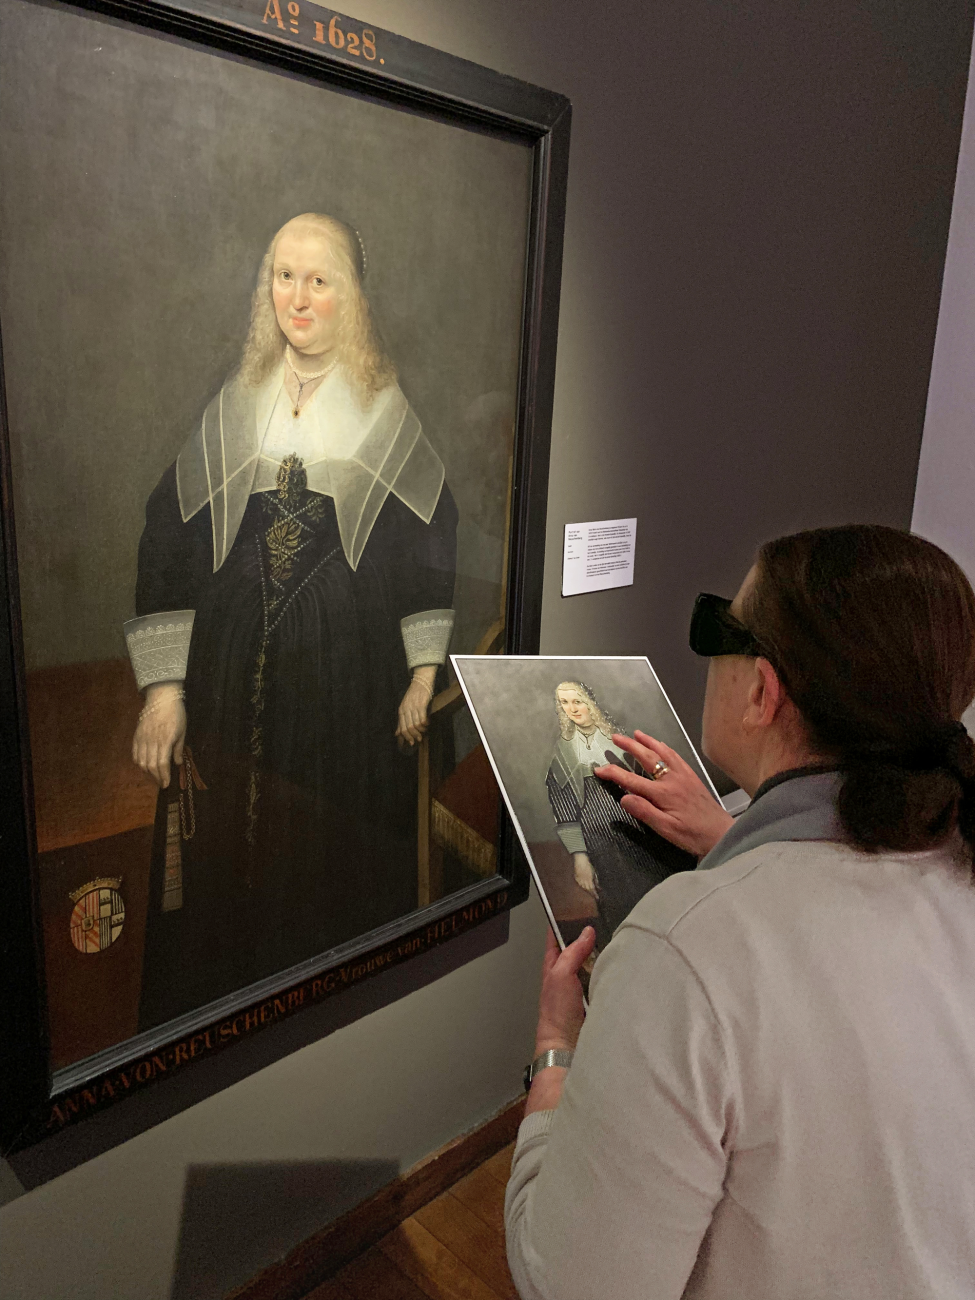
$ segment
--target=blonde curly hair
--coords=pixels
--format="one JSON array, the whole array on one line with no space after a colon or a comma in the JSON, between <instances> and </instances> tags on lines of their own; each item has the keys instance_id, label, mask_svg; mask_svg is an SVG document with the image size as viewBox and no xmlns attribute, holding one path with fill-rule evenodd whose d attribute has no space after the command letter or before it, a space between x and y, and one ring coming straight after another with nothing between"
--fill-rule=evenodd
<instances>
[{"instance_id":1,"label":"blonde curly hair","mask_svg":"<svg viewBox=\"0 0 975 1300\"><path fill-rule=\"evenodd\" d=\"M624 730L611 715L603 710L598 703L591 687L582 681L575 680L561 682L555 687L554 695L561 738L570 741L576 729L576 725L565 712L558 695L559 691L574 690L585 699L597 730L608 738L614 733L623 733Z\"/></svg>"},{"instance_id":2,"label":"blonde curly hair","mask_svg":"<svg viewBox=\"0 0 975 1300\"><path fill-rule=\"evenodd\" d=\"M287 341L277 322L272 296L273 267L276 246L283 233L294 228L321 236L327 248L330 276L337 289L339 322L336 345L340 363L364 406L368 406L381 390L396 382L396 371L384 348L362 288L364 253L357 233L343 222L326 214L304 213L291 219L276 232L262 260L252 298L250 325L238 373L240 379L250 387L257 387L272 373L283 357Z\"/></svg>"}]
</instances>

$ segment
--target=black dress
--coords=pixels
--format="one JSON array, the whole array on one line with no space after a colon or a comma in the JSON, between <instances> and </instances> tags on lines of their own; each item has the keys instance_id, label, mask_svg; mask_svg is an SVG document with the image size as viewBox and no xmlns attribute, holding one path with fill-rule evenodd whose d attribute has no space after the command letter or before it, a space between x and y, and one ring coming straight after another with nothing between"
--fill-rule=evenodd
<instances>
[{"instance_id":1,"label":"black dress","mask_svg":"<svg viewBox=\"0 0 975 1300\"><path fill-rule=\"evenodd\" d=\"M344 557L332 498L308 491L299 458L288 457L278 478L278 491L252 494L227 560L215 574L209 505L183 523L177 496L175 466L166 471L149 500L139 554L137 614L184 609L196 610L185 683L188 745L198 779L184 794L177 815L182 905L162 910L166 855L173 850L176 783L160 794L155 828L139 1028L148 1029L389 922L416 907L416 758L396 747L397 708L410 680L399 621L416 612L452 606L457 511L446 484L429 525L391 493L383 504L355 571Z\"/></svg>"},{"instance_id":2,"label":"black dress","mask_svg":"<svg viewBox=\"0 0 975 1300\"><path fill-rule=\"evenodd\" d=\"M580 825L586 852L597 876L597 947L601 950L611 939L614 931L646 893L670 874L696 868L696 859L626 813L613 796L608 784L591 775L584 777L581 804L572 781L560 783L553 766L547 777L548 794L557 828L575 824Z\"/></svg>"}]
</instances>

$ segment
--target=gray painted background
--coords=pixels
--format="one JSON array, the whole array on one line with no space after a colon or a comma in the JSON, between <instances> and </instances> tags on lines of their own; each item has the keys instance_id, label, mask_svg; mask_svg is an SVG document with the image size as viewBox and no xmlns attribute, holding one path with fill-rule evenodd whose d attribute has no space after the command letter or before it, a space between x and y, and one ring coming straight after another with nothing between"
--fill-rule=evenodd
<instances>
[{"instance_id":1,"label":"gray painted background","mask_svg":"<svg viewBox=\"0 0 975 1300\"><path fill-rule=\"evenodd\" d=\"M404 388L445 465L460 513L457 650L470 650L498 612L508 448L515 406L531 159L527 147L431 121L89 16L6 0L0 13L0 216L4 232L0 306L15 479L15 507L28 667L123 655L121 623L133 614L136 550L147 496L240 355L257 268L274 230L298 212L324 210L358 227L369 259L365 287Z\"/></svg>"}]
</instances>

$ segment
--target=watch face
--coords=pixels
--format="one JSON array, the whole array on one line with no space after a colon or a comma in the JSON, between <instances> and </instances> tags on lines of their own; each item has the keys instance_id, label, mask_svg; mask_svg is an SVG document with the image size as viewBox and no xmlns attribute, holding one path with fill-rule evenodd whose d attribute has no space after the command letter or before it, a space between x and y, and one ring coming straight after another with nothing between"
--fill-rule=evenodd
<instances>
[{"instance_id":1,"label":"watch face","mask_svg":"<svg viewBox=\"0 0 975 1300\"><path fill-rule=\"evenodd\" d=\"M532 1077L532 1066L530 1063L525 1069L523 1077L524 1090L527 1092L530 1090Z\"/></svg>"}]
</instances>

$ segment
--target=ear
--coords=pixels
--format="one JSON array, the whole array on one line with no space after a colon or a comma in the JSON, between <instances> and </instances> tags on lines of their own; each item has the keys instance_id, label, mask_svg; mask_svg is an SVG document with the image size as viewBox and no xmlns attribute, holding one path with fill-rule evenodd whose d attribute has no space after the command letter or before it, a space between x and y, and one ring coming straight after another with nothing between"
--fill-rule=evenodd
<instances>
[{"instance_id":1,"label":"ear","mask_svg":"<svg viewBox=\"0 0 975 1300\"><path fill-rule=\"evenodd\" d=\"M746 708L743 724L746 729L754 731L766 728L774 723L788 700L787 693L775 670L767 659L758 656L754 662L752 679L749 685Z\"/></svg>"}]
</instances>

